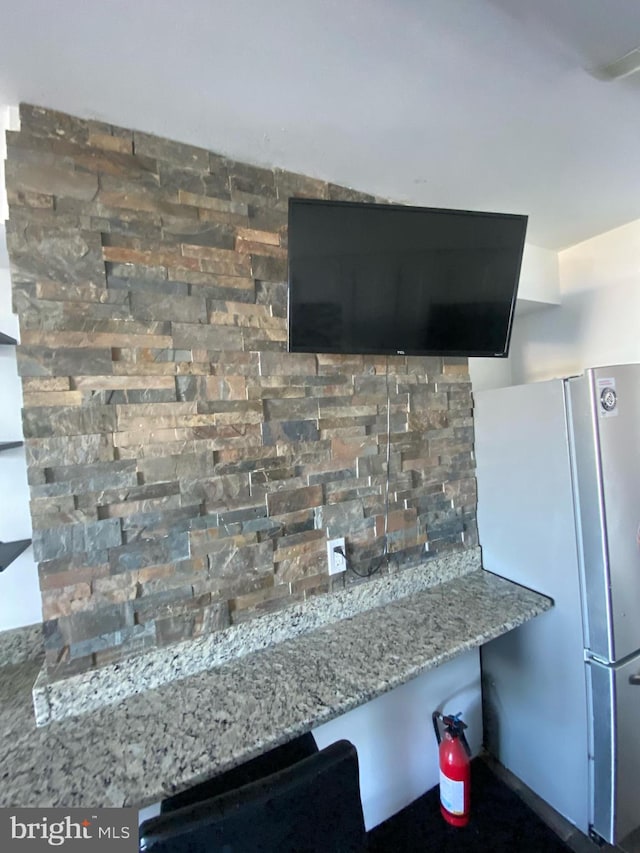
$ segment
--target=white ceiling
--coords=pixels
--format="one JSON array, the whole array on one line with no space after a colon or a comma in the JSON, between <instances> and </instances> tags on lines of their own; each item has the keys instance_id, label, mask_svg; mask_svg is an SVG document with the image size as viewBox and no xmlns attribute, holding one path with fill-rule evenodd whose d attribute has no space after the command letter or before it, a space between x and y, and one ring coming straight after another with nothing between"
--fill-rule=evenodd
<instances>
[{"instance_id":1,"label":"white ceiling","mask_svg":"<svg viewBox=\"0 0 640 853\"><path fill-rule=\"evenodd\" d=\"M529 213L529 240L546 248L561 248L640 217L640 73L614 82L599 81L593 72L640 44L640 2L636 0L256 0L110 0L100 3L83 0L6 0L0 8L0 103L30 102L157 133L259 163L281 166L410 203Z\"/></svg>"}]
</instances>

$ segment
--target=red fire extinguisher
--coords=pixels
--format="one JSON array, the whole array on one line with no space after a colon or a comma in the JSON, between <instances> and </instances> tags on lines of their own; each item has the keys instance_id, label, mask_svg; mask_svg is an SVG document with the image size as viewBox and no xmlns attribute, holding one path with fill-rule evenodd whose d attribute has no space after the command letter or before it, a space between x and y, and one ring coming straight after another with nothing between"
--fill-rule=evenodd
<instances>
[{"instance_id":1,"label":"red fire extinguisher","mask_svg":"<svg viewBox=\"0 0 640 853\"><path fill-rule=\"evenodd\" d=\"M464 733L467 726L460 718L461 714L445 716L436 711L432 716L433 725L439 748L440 792L441 812L445 820L453 826L461 827L468 824L470 810L470 764L471 752ZM437 720L441 720L444 726L444 735L441 735Z\"/></svg>"}]
</instances>

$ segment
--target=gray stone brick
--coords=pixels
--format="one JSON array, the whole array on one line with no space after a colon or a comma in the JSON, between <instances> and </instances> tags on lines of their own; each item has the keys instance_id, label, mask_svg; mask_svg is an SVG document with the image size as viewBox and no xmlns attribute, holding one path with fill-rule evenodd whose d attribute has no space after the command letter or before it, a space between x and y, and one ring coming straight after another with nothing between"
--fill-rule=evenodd
<instances>
[{"instance_id":1,"label":"gray stone brick","mask_svg":"<svg viewBox=\"0 0 640 853\"><path fill-rule=\"evenodd\" d=\"M203 297L195 296L159 294L152 290L146 290L131 293L131 313L133 317L151 320L172 320L184 323L206 323L207 319L206 301Z\"/></svg>"},{"instance_id":2,"label":"gray stone brick","mask_svg":"<svg viewBox=\"0 0 640 853\"><path fill-rule=\"evenodd\" d=\"M275 231L282 231L286 230L288 219L286 204L279 205L278 207L268 204L262 204L258 205L254 203L249 204L248 209L249 223L249 227L260 230Z\"/></svg>"},{"instance_id":3,"label":"gray stone brick","mask_svg":"<svg viewBox=\"0 0 640 853\"><path fill-rule=\"evenodd\" d=\"M204 394L204 377L200 376L187 375L176 377L176 396L177 400L182 402L189 401L195 401L201 398Z\"/></svg>"},{"instance_id":4,"label":"gray stone brick","mask_svg":"<svg viewBox=\"0 0 640 853\"><path fill-rule=\"evenodd\" d=\"M105 271L99 235L88 231L30 227L22 231L12 231L8 237L13 282L24 280L44 280L74 283L79 282L105 285Z\"/></svg>"},{"instance_id":5,"label":"gray stone brick","mask_svg":"<svg viewBox=\"0 0 640 853\"><path fill-rule=\"evenodd\" d=\"M239 193L244 194L256 195L265 198L276 198L276 191L275 176L273 170L234 161L228 161L228 169L231 190L234 195Z\"/></svg>"},{"instance_id":6,"label":"gray stone brick","mask_svg":"<svg viewBox=\"0 0 640 853\"><path fill-rule=\"evenodd\" d=\"M86 655L98 653L102 651L113 649L126 645L127 653L131 654L134 650L138 652L152 648L155 643L155 628L153 623L135 625L99 635L85 640L70 643L69 650L71 661L84 658Z\"/></svg>"},{"instance_id":7,"label":"gray stone brick","mask_svg":"<svg viewBox=\"0 0 640 853\"><path fill-rule=\"evenodd\" d=\"M270 282L281 282L287 278L287 262L286 258L282 258L270 257L265 255L251 254L252 274L255 279L264 280Z\"/></svg>"},{"instance_id":8,"label":"gray stone brick","mask_svg":"<svg viewBox=\"0 0 640 853\"><path fill-rule=\"evenodd\" d=\"M266 420L284 420L288 421L297 420L317 420L319 413L318 400L313 398L295 398L291 399L266 399L264 402L264 409Z\"/></svg>"},{"instance_id":9,"label":"gray stone brick","mask_svg":"<svg viewBox=\"0 0 640 853\"><path fill-rule=\"evenodd\" d=\"M208 221L198 223L191 220L175 220L169 221L167 217L162 227L164 240L193 245L197 245L232 250L235 245L235 234L236 230L234 226Z\"/></svg>"},{"instance_id":10,"label":"gray stone brick","mask_svg":"<svg viewBox=\"0 0 640 853\"><path fill-rule=\"evenodd\" d=\"M353 526L357 524L364 519L364 512L361 500L343 501L339 504L321 506L315 509L314 516L314 525L316 529L326 529L328 538L343 536L348 537L353 535Z\"/></svg>"},{"instance_id":11,"label":"gray stone brick","mask_svg":"<svg viewBox=\"0 0 640 853\"><path fill-rule=\"evenodd\" d=\"M137 469L141 476L144 484L190 480L201 478L206 481L214 472L213 452L205 452L199 453L184 454L153 458L143 458L138 460Z\"/></svg>"},{"instance_id":12,"label":"gray stone brick","mask_svg":"<svg viewBox=\"0 0 640 853\"><path fill-rule=\"evenodd\" d=\"M77 172L67 166L61 158L56 158L58 162L38 164L34 163L9 161L6 170L6 178L7 186L11 190L41 193L58 197L67 197L89 202L95 198L98 190L98 180L97 175L83 172Z\"/></svg>"},{"instance_id":13,"label":"gray stone brick","mask_svg":"<svg viewBox=\"0 0 640 853\"><path fill-rule=\"evenodd\" d=\"M225 475L219 475L206 479L196 473L194 479L185 479L182 483L183 499L189 502L204 502L207 513L219 510L224 510L235 505L250 503L249 474Z\"/></svg>"},{"instance_id":14,"label":"gray stone brick","mask_svg":"<svg viewBox=\"0 0 640 853\"><path fill-rule=\"evenodd\" d=\"M93 399L102 404L112 405L121 404L137 404L168 403L173 402L177 399L175 390L167 389L130 389L126 390L118 390L103 392L94 395Z\"/></svg>"},{"instance_id":15,"label":"gray stone brick","mask_svg":"<svg viewBox=\"0 0 640 853\"><path fill-rule=\"evenodd\" d=\"M164 191L177 194L179 190L199 195L205 195L204 173L201 171L196 171L189 169L178 168L167 162L160 161L158 164L158 171L160 188Z\"/></svg>"},{"instance_id":16,"label":"gray stone brick","mask_svg":"<svg viewBox=\"0 0 640 853\"><path fill-rule=\"evenodd\" d=\"M262 436L264 445L273 445L277 443L292 443L314 441L318 440L319 434L317 423L313 421L299 420L292 420L288 421L269 421L262 424Z\"/></svg>"},{"instance_id":17,"label":"gray stone brick","mask_svg":"<svg viewBox=\"0 0 640 853\"><path fill-rule=\"evenodd\" d=\"M323 489L321 485L315 485L302 488L273 492L267 495L267 506L270 517L298 511L299 510L320 507L323 502Z\"/></svg>"},{"instance_id":18,"label":"gray stone brick","mask_svg":"<svg viewBox=\"0 0 640 853\"><path fill-rule=\"evenodd\" d=\"M214 578L226 578L235 579L241 577L248 577L273 572L273 543L269 541L238 548L232 540L222 540L217 543L212 543L211 550L208 557L210 574Z\"/></svg>"},{"instance_id":19,"label":"gray stone brick","mask_svg":"<svg viewBox=\"0 0 640 853\"><path fill-rule=\"evenodd\" d=\"M108 462L89 465L53 466L46 469L48 483L61 485L69 492L83 492L98 491L137 485L136 460L119 460L121 461Z\"/></svg>"},{"instance_id":20,"label":"gray stone brick","mask_svg":"<svg viewBox=\"0 0 640 853\"><path fill-rule=\"evenodd\" d=\"M109 461L113 459L113 444L111 438L103 434L79 435L33 439L29 439L26 444L26 457L28 466L74 465Z\"/></svg>"},{"instance_id":21,"label":"gray stone brick","mask_svg":"<svg viewBox=\"0 0 640 853\"><path fill-rule=\"evenodd\" d=\"M39 561L53 560L74 552L94 552L120 545L122 540L119 520L114 519L84 524L74 524L62 525L55 528L34 530L33 535L33 548L35 558Z\"/></svg>"},{"instance_id":22,"label":"gray stone brick","mask_svg":"<svg viewBox=\"0 0 640 853\"><path fill-rule=\"evenodd\" d=\"M110 349L104 348L56 348L37 346L22 345L17 349L18 374L24 377L47 376L93 375L107 375L112 373L112 354Z\"/></svg>"},{"instance_id":23,"label":"gray stone brick","mask_svg":"<svg viewBox=\"0 0 640 853\"><path fill-rule=\"evenodd\" d=\"M112 279L127 279L146 280L152 282L167 280L167 271L165 267L159 266L152 266L140 264L107 262L104 265L106 272L107 280Z\"/></svg>"},{"instance_id":24,"label":"gray stone brick","mask_svg":"<svg viewBox=\"0 0 640 853\"><path fill-rule=\"evenodd\" d=\"M243 350L242 330L238 328L180 323L172 323L172 334L175 347L201 348L215 350Z\"/></svg>"},{"instance_id":25,"label":"gray stone brick","mask_svg":"<svg viewBox=\"0 0 640 853\"><path fill-rule=\"evenodd\" d=\"M376 202L375 196L346 187L329 183L328 186L328 198L332 200L355 202Z\"/></svg>"},{"instance_id":26,"label":"gray stone brick","mask_svg":"<svg viewBox=\"0 0 640 853\"><path fill-rule=\"evenodd\" d=\"M326 182L303 175L286 171L276 168L275 173L276 183L279 199L286 200L290 197L307 197L311 198L324 199L328 198L328 186Z\"/></svg>"},{"instance_id":27,"label":"gray stone brick","mask_svg":"<svg viewBox=\"0 0 640 853\"><path fill-rule=\"evenodd\" d=\"M64 138L68 141L84 144L87 142L89 133L89 122L63 113L23 103L20 106L20 123L23 132L30 135L50 137L56 139Z\"/></svg>"},{"instance_id":28,"label":"gray stone brick","mask_svg":"<svg viewBox=\"0 0 640 853\"><path fill-rule=\"evenodd\" d=\"M161 508L154 511L146 511L124 516L121 521L122 527L122 536L125 544L143 541L152 541L163 536L169 536L175 533L185 532L190 529L192 519L200 517L201 504L186 506L180 506L180 496L177 494L163 499Z\"/></svg>"},{"instance_id":29,"label":"gray stone brick","mask_svg":"<svg viewBox=\"0 0 640 853\"><path fill-rule=\"evenodd\" d=\"M188 536L186 532L181 532L162 539L132 543L110 550L109 559L112 574L138 569L152 565L169 563L188 558L190 556Z\"/></svg>"},{"instance_id":30,"label":"gray stone brick","mask_svg":"<svg viewBox=\"0 0 640 853\"><path fill-rule=\"evenodd\" d=\"M209 152L203 149L166 139L150 134L134 131L134 150L137 155L142 155L160 160L168 161L176 167L204 172L209 172Z\"/></svg>"},{"instance_id":31,"label":"gray stone brick","mask_svg":"<svg viewBox=\"0 0 640 853\"><path fill-rule=\"evenodd\" d=\"M256 304L264 304L270 306L274 317L280 317L285 318L287 314L288 286L286 282L278 282L256 281Z\"/></svg>"}]
</instances>

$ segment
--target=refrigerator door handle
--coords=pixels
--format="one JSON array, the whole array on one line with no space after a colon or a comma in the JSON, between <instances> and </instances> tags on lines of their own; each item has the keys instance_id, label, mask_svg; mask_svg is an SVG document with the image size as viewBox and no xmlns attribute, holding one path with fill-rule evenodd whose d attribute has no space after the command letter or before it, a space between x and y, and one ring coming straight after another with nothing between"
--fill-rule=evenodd
<instances>
[{"instance_id":1,"label":"refrigerator door handle","mask_svg":"<svg viewBox=\"0 0 640 853\"><path fill-rule=\"evenodd\" d=\"M629 683L632 685L636 685L640 686L640 673L629 676Z\"/></svg>"}]
</instances>

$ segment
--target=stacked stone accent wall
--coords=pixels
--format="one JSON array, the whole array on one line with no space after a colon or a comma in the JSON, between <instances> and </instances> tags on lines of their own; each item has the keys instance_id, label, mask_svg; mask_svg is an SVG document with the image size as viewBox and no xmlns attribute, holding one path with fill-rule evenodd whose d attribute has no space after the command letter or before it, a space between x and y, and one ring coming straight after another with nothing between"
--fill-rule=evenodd
<instances>
[{"instance_id":1,"label":"stacked stone accent wall","mask_svg":"<svg viewBox=\"0 0 640 853\"><path fill-rule=\"evenodd\" d=\"M208 633L332 589L326 566L326 537L343 536L361 573L383 549L386 440L387 360L383 357L287 354L287 205L289 196L368 200L370 196L280 169L258 168L203 149L23 104L20 131L7 134L8 237L15 305L22 329L18 360L24 395L24 422L36 556L42 591L47 662L52 677L61 677L156 647ZM435 554L477 545L470 384L465 360L393 357L388 360L391 412L389 543L395 572ZM349 572L337 585L359 580Z\"/></svg>"}]
</instances>

